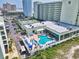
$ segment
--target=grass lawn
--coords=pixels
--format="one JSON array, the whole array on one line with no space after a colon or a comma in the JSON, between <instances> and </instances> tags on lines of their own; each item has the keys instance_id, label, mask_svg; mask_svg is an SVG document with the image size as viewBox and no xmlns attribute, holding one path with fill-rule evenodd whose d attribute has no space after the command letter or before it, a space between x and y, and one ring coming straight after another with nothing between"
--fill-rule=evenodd
<instances>
[{"instance_id":1,"label":"grass lawn","mask_svg":"<svg viewBox=\"0 0 79 59\"><path fill-rule=\"evenodd\" d=\"M65 42L62 43L54 46L52 48L48 48L44 50L42 50L36 53L37 54L32 56L28 59L58 59L56 58L61 59L68 59L64 56L67 55L68 52L71 47L74 46L79 45L79 37L75 37L77 38L74 38Z\"/></svg>"}]
</instances>

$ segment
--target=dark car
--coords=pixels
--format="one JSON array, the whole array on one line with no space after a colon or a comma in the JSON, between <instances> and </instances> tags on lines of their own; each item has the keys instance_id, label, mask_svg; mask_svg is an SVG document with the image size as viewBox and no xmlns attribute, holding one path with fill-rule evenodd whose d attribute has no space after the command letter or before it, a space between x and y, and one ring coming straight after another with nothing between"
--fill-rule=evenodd
<instances>
[{"instance_id":1,"label":"dark car","mask_svg":"<svg viewBox=\"0 0 79 59\"><path fill-rule=\"evenodd\" d=\"M16 28L13 29L16 30Z\"/></svg>"},{"instance_id":2,"label":"dark car","mask_svg":"<svg viewBox=\"0 0 79 59\"><path fill-rule=\"evenodd\" d=\"M11 23L14 23L14 21L11 21Z\"/></svg>"}]
</instances>

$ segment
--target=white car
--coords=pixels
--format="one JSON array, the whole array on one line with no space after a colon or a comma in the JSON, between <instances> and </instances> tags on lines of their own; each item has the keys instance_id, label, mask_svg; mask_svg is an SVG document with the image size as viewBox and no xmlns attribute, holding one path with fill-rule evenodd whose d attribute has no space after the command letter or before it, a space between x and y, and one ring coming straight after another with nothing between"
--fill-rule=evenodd
<instances>
[{"instance_id":1,"label":"white car","mask_svg":"<svg viewBox=\"0 0 79 59\"><path fill-rule=\"evenodd\" d=\"M21 47L21 51L20 51L23 59L27 58L26 57L26 50L24 46L19 46Z\"/></svg>"}]
</instances>

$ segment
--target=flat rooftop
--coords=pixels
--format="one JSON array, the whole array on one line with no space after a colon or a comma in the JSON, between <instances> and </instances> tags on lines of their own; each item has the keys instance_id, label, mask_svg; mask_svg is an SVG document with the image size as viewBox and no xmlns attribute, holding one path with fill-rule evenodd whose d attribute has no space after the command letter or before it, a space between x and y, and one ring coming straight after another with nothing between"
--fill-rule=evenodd
<instances>
[{"instance_id":1,"label":"flat rooftop","mask_svg":"<svg viewBox=\"0 0 79 59\"><path fill-rule=\"evenodd\" d=\"M44 24L40 23L33 23L35 24L31 24L23 25L27 28L33 28L45 26Z\"/></svg>"},{"instance_id":2,"label":"flat rooftop","mask_svg":"<svg viewBox=\"0 0 79 59\"><path fill-rule=\"evenodd\" d=\"M35 23L31 24L29 24L23 25L27 28L33 28L43 26L45 26L53 31L55 31L60 34L61 33L67 32L71 30L79 29L79 27L67 24L63 23L60 23L48 21L44 21L42 22Z\"/></svg>"},{"instance_id":3,"label":"flat rooftop","mask_svg":"<svg viewBox=\"0 0 79 59\"><path fill-rule=\"evenodd\" d=\"M47 27L53 30L54 30L59 33L65 32L69 31L67 28L56 24L57 23L47 21L45 22L43 22L46 26Z\"/></svg>"},{"instance_id":4,"label":"flat rooftop","mask_svg":"<svg viewBox=\"0 0 79 59\"><path fill-rule=\"evenodd\" d=\"M15 10L13 11L8 11L8 13L23 13L23 10Z\"/></svg>"},{"instance_id":5,"label":"flat rooftop","mask_svg":"<svg viewBox=\"0 0 79 59\"><path fill-rule=\"evenodd\" d=\"M22 20L18 20L20 24L26 25L29 24L37 23L39 21L35 20L31 20L25 19L20 19Z\"/></svg>"},{"instance_id":6,"label":"flat rooftop","mask_svg":"<svg viewBox=\"0 0 79 59\"><path fill-rule=\"evenodd\" d=\"M61 34L62 33L67 32L71 30L74 30L79 29L79 27L72 25L64 23L59 22L55 22L45 21L47 22L43 22L47 27Z\"/></svg>"}]
</instances>

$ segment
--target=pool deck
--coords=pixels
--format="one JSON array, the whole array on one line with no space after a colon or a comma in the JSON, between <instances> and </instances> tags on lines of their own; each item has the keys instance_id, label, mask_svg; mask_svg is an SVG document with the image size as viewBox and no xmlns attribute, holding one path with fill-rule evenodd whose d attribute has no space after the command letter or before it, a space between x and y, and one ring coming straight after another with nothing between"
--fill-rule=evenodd
<instances>
[{"instance_id":1,"label":"pool deck","mask_svg":"<svg viewBox=\"0 0 79 59\"><path fill-rule=\"evenodd\" d=\"M35 52L41 50L39 49L44 49L50 46L52 46L52 44L53 44L57 41L53 40L47 41L43 44L42 44L38 42L36 40L34 44L32 41L28 41L31 40L26 36L24 36L25 38L22 37L22 39L29 53L32 54ZM29 46L28 43L32 43L32 48L31 50ZM39 38L39 37L38 36L38 38ZM47 37L46 36L46 38L47 38ZM27 41L27 42L26 43L26 41Z\"/></svg>"}]
</instances>

